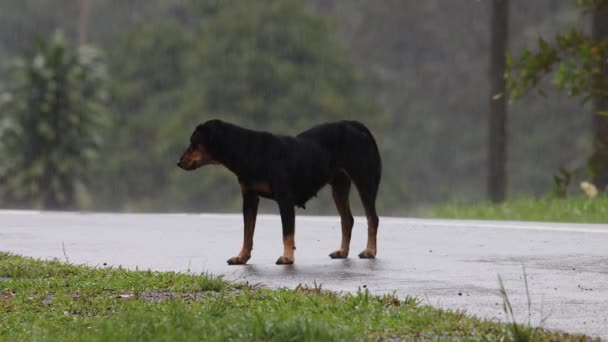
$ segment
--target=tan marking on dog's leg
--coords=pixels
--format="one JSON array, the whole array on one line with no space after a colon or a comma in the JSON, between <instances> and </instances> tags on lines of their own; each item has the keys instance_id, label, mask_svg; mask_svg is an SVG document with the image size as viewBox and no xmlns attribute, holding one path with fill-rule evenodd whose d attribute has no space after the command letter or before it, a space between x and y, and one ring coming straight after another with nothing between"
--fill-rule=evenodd
<instances>
[{"instance_id":1,"label":"tan marking on dog's leg","mask_svg":"<svg viewBox=\"0 0 608 342\"><path fill-rule=\"evenodd\" d=\"M293 264L295 260L295 248L296 250L295 243L295 234L290 234L283 237L283 242L284 250L283 255L277 260L276 264L280 265L283 264Z\"/></svg>"},{"instance_id":2,"label":"tan marking on dog's leg","mask_svg":"<svg viewBox=\"0 0 608 342\"><path fill-rule=\"evenodd\" d=\"M238 257L246 261L250 258L253 247L253 239L255 227L256 219L256 213L249 212L244 215L244 236L243 245Z\"/></svg>"},{"instance_id":3,"label":"tan marking on dog's leg","mask_svg":"<svg viewBox=\"0 0 608 342\"><path fill-rule=\"evenodd\" d=\"M252 194L244 193L243 204L244 232L243 244L238 256L231 258L227 261L229 265L234 265L245 264L250 259L253 246L253 239L257 214L257 210L259 202L259 198Z\"/></svg>"},{"instance_id":4,"label":"tan marking on dog's leg","mask_svg":"<svg viewBox=\"0 0 608 342\"><path fill-rule=\"evenodd\" d=\"M377 235L379 220L374 208L365 208L368 226L368 233L367 246L365 250L359 254L359 258L375 258L377 250Z\"/></svg>"},{"instance_id":5,"label":"tan marking on dog's leg","mask_svg":"<svg viewBox=\"0 0 608 342\"><path fill-rule=\"evenodd\" d=\"M267 182L255 182L253 185L253 189L258 192L268 194L272 194L272 190L269 183Z\"/></svg>"},{"instance_id":6,"label":"tan marking on dog's leg","mask_svg":"<svg viewBox=\"0 0 608 342\"><path fill-rule=\"evenodd\" d=\"M341 224L342 236L340 249L328 254L332 258L347 258L349 253L349 249L354 221L350 208L349 199L350 180L346 179L339 184L332 184L332 195L341 219ZM347 177L345 174L343 177Z\"/></svg>"},{"instance_id":7,"label":"tan marking on dog's leg","mask_svg":"<svg viewBox=\"0 0 608 342\"><path fill-rule=\"evenodd\" d=\"M279 257L276 263L277 265L292 264L294 263L295 237L295 212L293 203L294 202L282 199L277 200L281 217L282 231L284 249L283 256Z\"/></svg>"}]
</instances>

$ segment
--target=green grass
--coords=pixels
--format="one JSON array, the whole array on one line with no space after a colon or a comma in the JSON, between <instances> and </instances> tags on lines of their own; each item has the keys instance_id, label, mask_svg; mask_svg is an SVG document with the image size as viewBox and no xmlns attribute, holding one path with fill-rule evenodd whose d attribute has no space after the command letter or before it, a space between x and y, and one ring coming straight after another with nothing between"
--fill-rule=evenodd
<instances>
[{"instance_id":1,"label":"green grass","mask_svg":"<svg viewBox=\"0 0 608 342\"><path fill-rule=\"evenodd\" d=\"M483 203L477 204L450 204L440 207L432 212L431 216L438 218L473 219L492 220L542 221L561 222L596 223L608 223L608 195L595 198L572 197L564 199L551 198L539 199L533 199L525 198L508 201L502 204Z\"/></svg>"},{"instance_id":2,"label":"green grass","mask_svg":"<svg viewBox=\"0 0 608 342\"><path fill-rule=\"evenodd\" d=\"M527 336L534 340L555 340L587 341L588 337L563 334L525 326L519 327L515 336L513 326L478 319L457 311L441 310L422 305L412 298L399 299L391 295L373 296L366 291L350 294L338 294L315 287L300 287L296 289L271 290L226 282L220 278L207 275L190 275L167 272L129 271L118 268L95 268L71 265L56 261L43 261L0 253L0 340L15 341L221 341L229 340L246 341L333 341L429 339L434 340L456 337L465 340L497 341L522 340L521 336Z\"/></svg>"}]
</instances>

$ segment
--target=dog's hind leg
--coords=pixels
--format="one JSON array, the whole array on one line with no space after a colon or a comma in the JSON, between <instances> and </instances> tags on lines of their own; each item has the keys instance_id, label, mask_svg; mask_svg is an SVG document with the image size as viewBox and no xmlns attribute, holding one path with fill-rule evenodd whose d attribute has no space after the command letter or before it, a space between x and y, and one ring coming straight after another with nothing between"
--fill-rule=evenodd
<instances>
[{"instance_id":1,"label":"dog's hind leg","mask_svg":"<svg viewBox=\"0 0 608 342\"><path fill-rule=\"evenodd\" d=\"M295 239L295 211L294 206L291 201L277 200L279 207L282 224L284 253L276 262L277 265L292 264L294 263Z\"/></svg>"},{"instance_id":2,"label":"dog's hind leg","mask_svg":"<svg viewBox=\"0 0 608 342\"><path fill-rule=\"evenodd\" d=\"M354 222L349 203L349 195L351 183L350 177L343 172L340 172L335 175L333 180L331 181L332 193L333 198L341 219L341 224L342 236L340 249L333 252L329 255L332 259L337 258L347 258L348 256L352 230Z\"/></svg>"},{"instance_id":3,"label":"dog's hind leg","mask_svg":"<svg viewBox=\"0 0 608 342\"><path fill-rule=\"evenodd\" d=\"M368 236L366 249L359 254L359 258L375 258L377 250L377 235L379 220L376 210L375 203L378 186L376 182L370 182L354 180L359 192L360 196L366 215L368 227Z\"/></svg>"},{"instance_id":4,"label":"dog's hind leg","mask_svg":"<svg viewBox=\"0 0 608 342\"><path fill-rule=\"evenodd\" d=\"M230 265L234 265L245 264L250 259L253 246L253 239L258 208L259 198L256 194L243 190L243 207L244 229L244 239L241 251L237 256L231 258L226 262Z\"/></svg>"}]
</instances>

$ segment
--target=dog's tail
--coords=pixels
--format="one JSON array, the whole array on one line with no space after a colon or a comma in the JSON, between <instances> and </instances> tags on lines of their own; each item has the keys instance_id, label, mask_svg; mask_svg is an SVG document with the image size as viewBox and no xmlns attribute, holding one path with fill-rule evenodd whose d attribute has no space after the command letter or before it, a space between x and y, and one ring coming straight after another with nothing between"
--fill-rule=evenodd
<instances>
[{"instance_id":1,"label":"dog's tail","mask_svg":"<svg viewBox=\"0 0 608 342\"><path fill-rule=\"evenodd\" d=\"M371 132L365 125L358 121L350 121L351 125L360 132L362 133L372 142L374 150L372 154L372 162L377 167L373 168L377 171L374 176L376 184L375 184L377 188L381 180L382 168L382 161L380 155L379 149L375 139Z\"/></svg>"}]
</instances>

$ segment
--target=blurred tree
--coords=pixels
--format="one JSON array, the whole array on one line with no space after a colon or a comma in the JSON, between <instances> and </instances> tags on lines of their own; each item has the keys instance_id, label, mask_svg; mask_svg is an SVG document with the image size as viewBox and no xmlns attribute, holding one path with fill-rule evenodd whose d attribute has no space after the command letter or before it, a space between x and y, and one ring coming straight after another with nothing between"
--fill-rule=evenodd
<instances>
[{"instance_id":1,"label":"blurred tree","mask_svg":"<svg viewBox=\"0 0 608 342\"><path fill-rule=\"evenodd\" d=\"M89 28L89 21L91 9L91 0L80 0L79 16L78 25L78 45L84 45L87 40L87 35Z\"/></svg>"},{"instance_id":2,"label":"blurred tree","mask_svg":"<svg viewBox=\"0 0 608 342\"><path fill-rule=\"evenodd\" d=\"M106 96L105 84L106 72L98 51L89 47L83 47L76 50L71 48L59 32L46 39L36 39L32 52L19 59L14 71L10 90L2 96L5 100L2 108L5 113L0 126L0 147L3 157L0 163L0 179L3 185L2 198L6 206L41 207L45 209L67 209L76 207L77 187L87 185L88 180L86 171L95 157L101 142L101 127L106 118L104 103Z\"/></svg>"},{"instance_id":3,"label":"blurred tree","mask_svg":"<svg viewBox=\"0 0 608 342\"><path fill-rule=\"evenodd\" d=\"M593 4L596 10L593 12L592 23L592 39L597 45L598 55L600 44L602 48L601 59L597 65L598 70L592 77L592 86L596 91L593 98L594 113L592 123L593 127L594 147L594 151L590 161L590 167L593 177L593 182L601 191L605 191L608 184L608 1L602 0L595 0Z\"/></svg>"},{"instance_id":4,"label":"blurred tree","mask_svg":"<svg viewBox=\"0 0 608 342\"><path fill-rule=\"evenodd\" d=\"M594 104L593 119L593 127L594 151L588 162L589 170L598 189L605 190L608 183L608 27L608 0L577 0L573 3L579 7L583 14L593 13L591 34L577 28L573 28L563 33L557 34L553 41L549 41L539 38L537 51L533 52L524 48L516 58L509 55L507 81L512 98L519 98L533 88L537 88L542 95L543 91L539 84L544 75L554 73L553 83L561 90L566 90L569 96L582 96L583 102L593 99Z\"/></svg>"},{"instance_id":5,"label":"blurred tree","mask_svg":"<svg viewBox=\"0 0 608 342\"><path fill-rule=\"evenodd\" d=\"M177 122L182 123L182 101L191 102L183 93L186 80L189 76L186 72L186 55L192 52L192 46L197 44L192 40L190 30L173 22L164 22L153 25L138 26L119 35L108 49L108 64L109 72L112 76L110 80L112 117L113 130L107 132L106 143L101 152L105 163L93 166L98 181L95 185L96 197L94 207L105 210L138 209L148 207L144 202L153 199L164 201L173 196L165 196L170 185L168 178L175 165L172 161L177 158L178 148L168 151L169 147L188 141L191 127L180 131L167 128ZM200 78L193 73L192 77Z\"/></svg>"},{"instance_id":6,"label":"blurred tree","mask_svg":"<svg viewBox=\"0 0 608 342\"><path fill-rule=\"evenodd\" d=\"M492 0L491 33L490 70L490 107L489 130L488 161L489 165L488 180L488 197L494 202L502 202L505 198L507 178L506 172L507 150L507 118L506 99L505 78L506 60L505 56L507 51L508 39L508 28L509 0Z\"/></svg>"},{"instance_id":7,"label":"blurred tree","mask_svg":"<svg viewBox=\"0 0 608 342\"><path fill-rule=\"evenodd\" d=\"M378 100L391 114L390 125L374 127L383 155L385 175L379 199L383 214L399 215L412 214L413 205L423 210L438 202L482 200L487 194L487 164L488 74L479 71L489 69L489 40L488 15L492 1L453 0L449 1L421 1L383 0L380 7L376 1L302 0L304 6L330 20L328 40L365 76L361 98ZM591 116L565 115L580 111L579 102L548 89L546 97L528 96L509 108L509 134L508 193L520 195L538 195L546 193L551 181L550 173L562 166L569 168L581 163L571 157L590 154ZM134 53L139 39L135 33L144 25L151 31L169 21L191 35L196 41L185 49L194 49L202 43L199 25L215 17L225 4L241 6L238 1L204 0L108 0L92 1L87 42L94 42L112 56L113 64L139 64L144 73L134 75L145 85L147 77L157 78L163 69L144 68L141 64L162 60L160 45L177 37L168 35L158 41L159 51L150 48L146 54ZM214 182L214 196L224 192L223 184L216 177L229 177L216 168L190 176L161 171L170 178L150 177L151 172L156 174L156 166L149 168L151 159L141 158L112 178L98 177L96 187L106 192L104 203L113 208L124 208L126 202L133 203L125 208L181 208L181 204L172 202L171 198L185 198L184 185L173 182L190 182L192 187L210 188L206 182ZM77 41L80 1L63 1L59 7L56 0L1 0L0 5L0 64L22 54L29 46L34 35L47 35L59 27L70 41ZM566 25L581 25L579 15L571 0L510 1L510 47L534 43L538 36L552 37ZM164 124L182 113L198 113L200 119L207 115L202 107L195 111L195 99L165 103L171 113L148 119L137 114L149 111L163 112L165 108L153 109L161 98L178 98L173 95L146 96L143 91L142 107L113 107L125 109L117 116L131 120L131 129L141 129L155 120ZM121 147L114 152L104 151L104 164L116 164L114 158L136 159L137 152L115 142L128 133L117 125L107 142ZM121 77L113 66L111 76L128 85L135 80ZM128 202L122 194L135 188L143 190ZM102 210L97 195L86 208ZM143 194L162 188L159 193L148 197L154 203L147 205ZM122 36L129 36L122 45L133 44L132 50L116 46ZM123 185L126 171L138 186ZM181 76L181 82L197 77L204 83L200 74ZM8 79L0 67L0 83L8 84ZM150 141L163 143L159 135L153 134ZM229 199L220 198L217 207L225 205ZM191 109L184 110L185 102L192 102ZM306 212L314 212L315 200ZM120 93L111 102L124 99ZM251 118L238 119L248 125ZM166 159L171 153L158 151ZM249 5L267 6L264 1ZM194 208L197 204L191 202L187 208ZM138 141L142 146L147 138Z\"/></svg>"},{"instance_id":8,"label":"blurred tree","mask_svg":"<svg viewBox=\"0 0 608 342\"><path fill-rule=\"evenodd\" d=\"M104 153L112 160L100 171L104 179L113 180L112 186L100 190L104 208L199 210L231 210L240 198L237 185L228 172L212 168L204 176L187 174L175 167L175 161L188 142L189 136L196 125L210 118L219 118L254 128L293 134L315 123L339 119L358 119L378 128L383 124L383 111L364 94L360 78L341 47L332 40L332 24L297 1L272 0L261 3L241 0L230 2L230 7L215 1L195 1L191 9L192 21L188 23L169 21L162 24L142 25L119 37L109 53L111 74L115 77L113 89L117 129L111 133L112 141Z\"/></svg>"},{"instance_id":9,"label":"blurred tree","mask_svg":"<svg viewBox=\"0 0 608 342\"><path fill-rule=\"evenodd\" d=\"M411 208L413 204L424 208L438 202L455 201L478 201L488 197L488 114L489 74L481 71L490 69L490 14L492 1L453 0L449 1L419 1L383 0L381 7L375 1L306 0L316 3L321 11L334 15L340 20L340 37L348 44L351 57L366 74L370 92L394 115L390 129L384 134L393 141L383 146L395 146L395 150L387 155L386 171L399 170L401 182L407 182L409 199L401 196L401 208ZM560 166L574 164L572 156L587 152L588 146L585 142L589 117L563 115L579 108L576 100L561 96L554 91L547 91L547 97L529 96L508 108L509 129L508 136L507 193L527 196L544 194L551 183L549 174ZM536 42L538 36L551 37L566 25L577 24L578 16L570 0L537 0L533 1L510 1L509 28L509 46L520 46ZM407 213L407 209L399 209L396 214ZM391 187L398 186L399 182L392 182Z\"/></svg>"},{"instance_id":10,"label":"blurred tree","mask_svg":"<svg viewBox=\"0 0 608 342\"><path fill-rule=\"evenodd\" d=\"M201 79L192 77L191 90L202 95L204 112L210 116L228 116L252 127L278 130L295 133L315 122L339 119L350 117L370 121L378 120L380 109L372 104L362 91L357 73L339 44L332 39L332 26L322 17L310 10L299 1L274 0L265 2L263 6L246 1L237 1L226 7L211 20L203 23L201 42L191 61L191 66Z\"/></svg>"}]
</instances>

